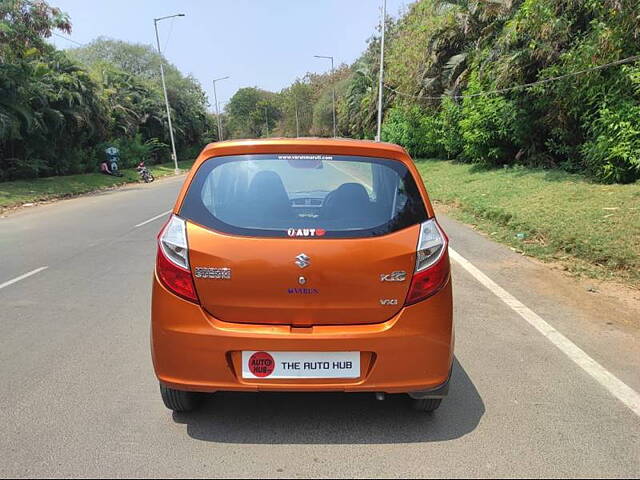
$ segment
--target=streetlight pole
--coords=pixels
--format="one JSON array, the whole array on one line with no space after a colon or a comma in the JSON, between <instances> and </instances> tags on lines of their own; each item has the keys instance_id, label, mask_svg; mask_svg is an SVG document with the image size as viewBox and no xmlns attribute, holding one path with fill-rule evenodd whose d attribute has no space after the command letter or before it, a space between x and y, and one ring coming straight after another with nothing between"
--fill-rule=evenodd
<instances>
[{"instance_id":1,"label":"streetlight pole","mask_svg":"<svg viewBox=\"0 0 640 480\"><path fill-rule=\"evenodd\" d=\"M336 99L335 90L335 81L333 77L334 73L334 56L328 56L314 55L314 57L319 58L330 59L331 63L332 87L332 93L333 115L333 138L337 137L336 120L336 108L335 103Z\"/></svg>"},{"instance_id":2,"label":"streetlight pole","mask_svg":"<svg viewBox=\"0 0 640 480\"><path fill-rule=\"evenodd\" d=\"M217 98L216 86L216 82L230 78L229 76L228 76L216 79L213 80L214 94L214 99L216 107L216 114L218 130L218 137L219 141L223 141L223 136L220 116Z\"/></svg>"},{"instance_id":3,"label":"streetlight pole","mask_svg":"<svg viewBox=\"0 0 640 480\"><path fill-rule=\"evenodd\" d=\"M380 66L379 84L378 105L377 132L376 139L377 143L381 141L381 133L382 117L384 84L383 86L384 74L384 49L385 41L386 19L386 0L383 0L383 6L381 28L381 43Z\"/></svg>"},{"instance_id":4,"label":"streetlight pole","mask_svg":"<svg viewBox=\"0 0 640 480\"><path fill-rule=\"evenodd\" d=\"M177 156L170 109L166 86L163 64L163 59L160 45L158 29L158 22L166 19L185 16L185 14L174 14L176 15L167 16L154 19L155 32L158 52L160 56L160 69L163 89L166 107L172 149L172 153L174 164L174 172L176 175L180 173L177 162Z\"/></svg>"},{"instance_id":5,"label":"streetlight pole","mask_svg":"<svg viewBox=\"0 0 640 480\"><path fill-rule=\"evenodd\" d=\"M219 116L219 127L221 132L225 132L224 131L223 121L221 116ZM216 102L218 106L219 109L221 107L219 106L227 103L229 102ZM222 137L219 138L222 140L223 140L223 134Z\"/></svg>"}]
</instances>

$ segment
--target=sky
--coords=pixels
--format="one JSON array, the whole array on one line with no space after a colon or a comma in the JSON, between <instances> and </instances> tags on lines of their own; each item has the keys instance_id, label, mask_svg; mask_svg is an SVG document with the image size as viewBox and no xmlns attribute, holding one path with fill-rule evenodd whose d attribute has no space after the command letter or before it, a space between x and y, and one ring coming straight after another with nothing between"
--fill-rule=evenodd
<instances>
[{"instance_id":1,"label":"sky","mask_svg":"<svg viewBox=\"0 0 640 480\"><path fill-rule=\"evenodd\" d=\"M153 18L182 13L187 16L159 22L161 45L164 55L185 74L191 74L199 80L209 97L212 110L214 105L212 79L227 76L232 78L217 83L218 100L222 107L239 88L255 86L272 91L279 91L309 71L322 72L330 70L330 60L315 59L313 55L334 55L336 65L353 62L365 49L367 39L373 34L380 20L382 0L113 0L49 0L50 5L60 8L70 15L73 29L69 38L84 45L100 35L125 41L155 45ZM396 17L412 0L387 0L387 13ZM53 37L53 42L60 48L69 48L76 45L58 37Z\"/></svg>"}]
</instances>

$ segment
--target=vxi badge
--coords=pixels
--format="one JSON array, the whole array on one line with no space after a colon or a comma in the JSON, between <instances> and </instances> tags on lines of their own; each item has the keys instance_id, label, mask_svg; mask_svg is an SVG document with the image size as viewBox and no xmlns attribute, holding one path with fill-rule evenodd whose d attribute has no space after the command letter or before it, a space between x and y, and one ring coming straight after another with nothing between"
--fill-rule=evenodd
<instances>
[{"instance_id":1,"label":"vxi badge","mask_svg":"<svg viewBox=\"0 0 640 480\"><path fill-rule=\"evenodd\" d=\"M387 274L380 274L380 281L383 282L401 282L405 280L407 275L405 271L394 271L394 272Z\"/></svg>"},{"instance_id":2,"label":"vxi badge","mask_svg":"<svg viewBox=\"0 0 640 480\"><path fill-rule=\"evenodd\" d=\"M398 305L398 300L396 299L380 299L380 304L384 306L391 306Z\"/></svg>"}]
</instances>

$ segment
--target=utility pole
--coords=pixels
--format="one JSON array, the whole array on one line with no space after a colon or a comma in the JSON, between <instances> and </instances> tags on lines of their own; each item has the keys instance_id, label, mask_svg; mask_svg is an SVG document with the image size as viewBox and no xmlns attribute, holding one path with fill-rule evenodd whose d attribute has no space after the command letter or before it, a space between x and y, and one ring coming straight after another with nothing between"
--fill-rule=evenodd
<instances>
[{"instance_id":1,"label":"utility pole","mask_svg":"<svg viewBox=\"0 0 640 480\"><path fill-rule=\"evenodd\" d=\"M295 105L295 110L296 130L296 138L299 138L299 125L298 108L298 104L297 97L294 97Z\"/></svg>"},{"instance_id":2,"label":"utility pole","mask_svg":"<svg viewBox=\"0 0 640 480\"><path fill-rule=\"evenodd\" d=\"M163 59L160 45L158 29L158 22L166 19L185 16L185 14L177 14L175 15L167 16L154 19L155 32L158 52L160 56L160 67L161 77L165 101L172 149L172 155L174 163L174 172L176 175L180 173L177 162L177 156L170 109L166 86L163 64Z\"/></svg>"},{"instance_id":3,"label":"utility pole","mask_svg":"<svg viewBox=\"0 0 640 480\"><path fill-rule=\"evenodd\" d=\"M216 82L231 78L228 76L225 77L219 78L213 80L214 96L214 100L216 107L216 114L218 133L218 141L223 141L223 134L221 121L218 102L217 99Z\"/></svg>"},{"instance_id":4,"label":"utility pole","mask_svg":"<svg viewBox=\"0 0 640 480\"><path fill-rule=\"evenodd\" d=\"M381 27L381 43L380 66L379 84L378 105L377 132L375 140L379 143L381 140L382 111L383 108L384 76L384 49L385 41L386 19L386 0L383 0L382 18Z\"/></svg>"},{"instance_id":5,"label":"utility pole","mask_svg":"<svg viewBox=\"0 0 640 480\"><path fill-rule=\"evenodd\" d=\"M328 56L314 55L314 57L319 58L330 59L331 63L332 87L332 93L333 115L333 138L337 137L336 118L336 104L335 106L336 99L335 88L334 69L334 56Z\"/></svg>"},{"instance_id":6,"label":"utility pole","mask_svg":"<svg viewBox=\"0 0 640 480\"><path fill-rule=\"evenodd\" d=\"M265 112L265 119L266 133L266 137L269 137L269 133L268 118L268 110L266 104L264 108Z\"/></svg>"}]
</instances>

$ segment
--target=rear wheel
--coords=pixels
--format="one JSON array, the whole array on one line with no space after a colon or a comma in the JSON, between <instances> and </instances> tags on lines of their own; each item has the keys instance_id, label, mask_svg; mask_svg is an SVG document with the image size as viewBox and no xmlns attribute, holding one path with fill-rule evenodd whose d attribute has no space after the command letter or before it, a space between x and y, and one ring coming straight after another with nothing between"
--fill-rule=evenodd
<instances>
[{"instance_id":1,"label":"rear wheel","mask_svg":"<svg viewBox=\"0 0 640 480\"><path fill-rule=\"evenodd\" d=\"M198 407L202 399L202 394L194 392L182 391L169 388L161 384L160 386L160 390L163 402L167 408L176 412L188 412L193 410Z\"/></svg>"},{"instance_id":2,"label":"rear wheel","mask_svg":"<svg viewBox=\"0 0 640 480\"><path fill-rule=\"evenodd\" d=\"M411 399L412 404L412 408L416 411L431 413L440 407L442 399L438 398L427 398L425 399Z\"/></svg>"}]
</instances>

